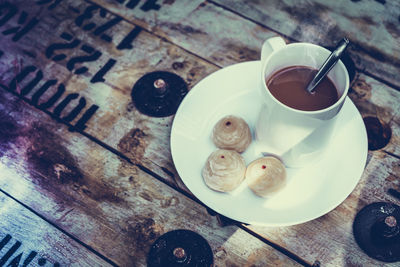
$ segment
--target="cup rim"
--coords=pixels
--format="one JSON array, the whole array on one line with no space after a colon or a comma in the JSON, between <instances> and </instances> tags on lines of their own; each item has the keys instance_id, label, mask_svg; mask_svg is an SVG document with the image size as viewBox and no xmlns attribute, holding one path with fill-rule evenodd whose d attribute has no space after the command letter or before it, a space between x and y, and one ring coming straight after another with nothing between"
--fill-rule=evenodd
<instances>
[{"instance_id":1,"label":"cup rim","mask_svg":"<svg viewBox=\"0 0 400 267\"><path fill-rule=\"evenodd\" d=\"M330 54L331 51L321 46L315 44L304 42L299 42L295 43L288 44L282 48L276 51L273 51L265 60L262 64L262 72L261 70L263 88L269 95L273 100L275 102L286 109L293 111L299 114L315 115L327 112L334 109L343 103L348 94L349 86L349 75L346 67L340 59L337 63L344 71L345 77L345 88L340 98L332 105L326 108L318 110L314 110L310 111L296 109L289 106L281 102L271 93L266 84L265 79L265 71L267 63L274 54L283 50L288 49L295 46L311 46L315 48L322 49Z\"/></svg>"}]
</instances>

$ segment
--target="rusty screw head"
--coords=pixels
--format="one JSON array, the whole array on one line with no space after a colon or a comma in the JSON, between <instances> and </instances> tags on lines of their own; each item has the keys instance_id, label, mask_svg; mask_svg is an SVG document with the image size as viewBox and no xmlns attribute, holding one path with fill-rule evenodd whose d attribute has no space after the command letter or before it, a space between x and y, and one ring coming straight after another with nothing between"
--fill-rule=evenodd
<instances>
[{"instance_id":1,"label":"rusty screw head","mask_svg":"<svg viewBox=\"0 0 400 267\"><path fill-rule=\"evenodd\" d=\"M165 117L174 114L177 110L179 105L188 91L185 81L177 75L173 73L162 71L154 71L156 72L147 73L136 82L132 89L131 95L133 103L138 111L149 116L158 117Z\"/></svg>"},{"instance_id":2,"label":"rusty screw head","mask_svg":"<svg viewBox=\"0 0 400 267\"><path fill-rule=\"evenodd\" d=\"M158 79L154 81L154 84L153 84L156 89L157 93L159 93L161 95L165 93L167 89L167 85L165 81L162 79Z\"/></svg>"},{"instance_id":3,"label":"rusty screw head","mask_svg":"<svg viewBox=\"0 0 400 267\"><path fill-rule=\"evenodd\" d=\"M187 257L186 253L184 249L180 247L178 247L173 250L173 254L175 258L178 262L183 262L185 261Z\"/></svg>"},{"instance_id":4,"label":"rusty screw head","mask_svg":"<svg viewBox=\"0 0 400 267\"><path fill-rule=\"evenodd\" d=\"M353 225L353 232L356 242L365 253L371 257L384 262L393 262L400 261L400 237L399 226L396 221L400 219L400 206L387 202L375 202L364 207L356 216Z\"/></svg>"},{"instance_id":5,"label":"rusty screw head","mask_svg":"<svg viewBox=\"0 0 400 267\"><path fill-rule=\"evenodd\" d=\"M201 236L193 231L180 229L168 232L158 238L153 244L150 249L147 260L147 267L154 267L177 266L183 267L186 266L188 267L193 266L213 266L213 255L212 250L207 241Z\"/></svg>"},{"instance_id":6,"label":"rusty screw head","mask_svg":"<svg viewBox=\"0 0 400 267\"><path fill-rule=\"evenodd\" d=\"M397 225L397 221L395 217L393 216L390 216L386 217L384 221L387 226L390 227L396 227Z\"/></svg>"},{"instance_id":7,"label":"rusty screw head","mask_svg":"<svg viewBox=\"0 0 400 267\"><path fill-rule=\"evenodd\" d=\"M399 237L399 227L398 227L396 218L393 216L387 216L384 221L384 226L382 232L382 236L387 239L392 238Z\"/></svg>"}]
</instances>

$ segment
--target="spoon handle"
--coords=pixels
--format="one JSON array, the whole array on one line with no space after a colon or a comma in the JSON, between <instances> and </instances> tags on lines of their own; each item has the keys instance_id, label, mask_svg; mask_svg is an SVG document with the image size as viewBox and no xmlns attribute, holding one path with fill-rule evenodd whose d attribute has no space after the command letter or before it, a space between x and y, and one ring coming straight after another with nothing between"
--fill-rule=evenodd
<instances>
[{"instance_id":1,"label":"spoon handle","mask_svg":"<svg viewBox=\"0 0 400 267\"><path fill-rule=\"evenodd\" d=\"M323 64L315 76L308 85L306 89L309 93L312 93L315 88L338 61L343 53L347 47L349 43L349 41L347 38L343 38L338 44L334 50L329 56Z\"/></svg>"}]
</instances>

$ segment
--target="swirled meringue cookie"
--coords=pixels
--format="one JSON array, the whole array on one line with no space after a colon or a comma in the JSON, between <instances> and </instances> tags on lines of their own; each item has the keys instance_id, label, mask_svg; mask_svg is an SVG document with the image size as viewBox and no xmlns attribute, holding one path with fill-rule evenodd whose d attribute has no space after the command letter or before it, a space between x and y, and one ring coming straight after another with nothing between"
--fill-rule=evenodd
<instances>
[{"instance_id":1,"label":"swirled meringue cookie","mask_svg":"<svg viewBox=\"0 0 400 267\"><path fill-rule=\"evenodd\" d=\"M234 190L244 180L246 169L246 165L245 161L241 155L237 152L232 150L228 150L218 149L211 154L208 158L203 168L202 173L203 178L208 187L217 191L228 192Z\"/></svg>"},{"instance_id":2,"label":"swirled meringue cookie","mask_svg":"<svg viewBox=\"0 0 400 267\"><path fill-rule=\"evenodd\" d=\"M218 148L225 149L234 150L240 153L246 150L250 144L252 140L250 129L248 125L242 118L230 115L219 120L213 129L212 134L212 139L214 143Z\"/></svg>"},{"instance_id":3,"label":"swirled meringue cookie","mask_svg":"<svg viewBox=\"0 0 400 267\"><path fill-rule=\"evenodd\" d=\"M285 168L283 164L279 159L272 157L264 157L253 161L248 165L245 176L247 182L250 189L257 195L263 197L267 197L272 195L282 189L286 184L286 172Z\"/></svg>"}]
</instances>

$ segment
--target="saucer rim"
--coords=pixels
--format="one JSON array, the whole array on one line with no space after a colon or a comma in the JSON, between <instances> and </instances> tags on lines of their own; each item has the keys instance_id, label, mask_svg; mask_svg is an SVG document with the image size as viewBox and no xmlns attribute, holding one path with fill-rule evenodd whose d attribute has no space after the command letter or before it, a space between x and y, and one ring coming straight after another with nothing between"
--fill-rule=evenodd
<instances>
[{"instance_id":1,"label":"saucer rim","mask_svg":"<svg viewBox=\"0 0 400 267\"><path fill-rule=\"evenodd\" d=\"M182 176L181 173L177 159L175 147L175 142L178 142L176 135L176 118L180 116L184 107L183 102L191 98L197 88L201 88L199 84L223 72L229 71L231 68L248 67L248 68L255 67L256 64L261 65L260 61L247 61L245 62L237 63L218 70L210 74L204 78L192 88L183 100L176 113L171 127L170 144L172 159L178 174L185 185L195 197L201 201L206 206L227 217L237 221L254 225L265 226L287 226L299 224L311 221L324 215L335 209L338 206L353 192L360 180L364 171L368 153L368 146L366 129L364 124L362 124L363 127L357 130L361 130L360 135L364 138L360 138L359 143L365 149L359 153L363 155L363 157L359 159L358 170L353 172L357 174L357 178L352 179L353 183L349 187L348 193L341 194L335 202L335 205L329 205L324 209L320 209L320 212L312 216L306 217L302 220L289 220L284 223L275 223L255 221L246 220L245 218L233 215L226 211L227 209L223 207L218 207L214 205L209 205L210 201L205 200L200 194L195 194L189 179ZM357 120L362 120L362 117L354 104L348 96L347 97L342 106L348 105L352 108ZM199 175L201 179L201 174L199 174Z\"/></svg>"}]
</instances>

